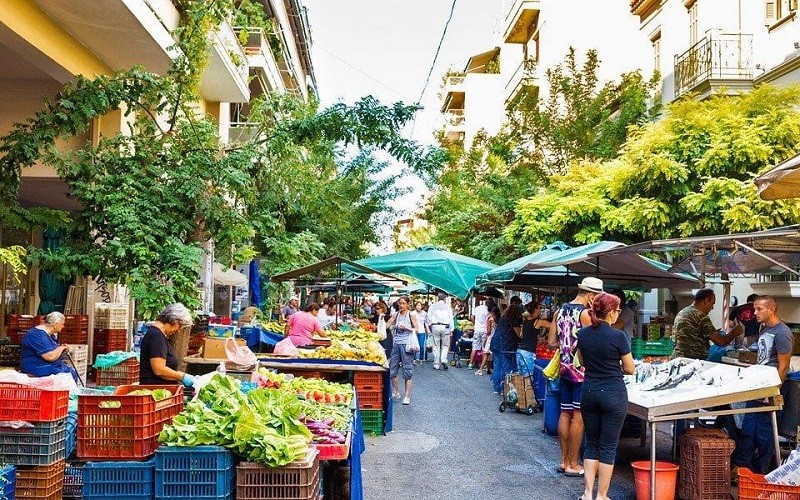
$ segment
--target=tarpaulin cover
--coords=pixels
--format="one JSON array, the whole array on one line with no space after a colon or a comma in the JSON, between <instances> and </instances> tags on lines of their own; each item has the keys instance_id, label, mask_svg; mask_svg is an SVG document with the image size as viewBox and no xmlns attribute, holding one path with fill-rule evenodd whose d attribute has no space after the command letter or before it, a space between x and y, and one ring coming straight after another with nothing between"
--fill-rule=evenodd
<instances>
[{"instance_id":1,"label":"tarpaulin cover","mask_svg":"<svg viewBox=\"0 0 800 500\"><path fill-rule=\"evenodd\" d=\"M134 358L139 359L139 353L120 351L113 351L106 354L98 354L95 360L93 367L97 369L102 369L117 365L129 359Z\"/></svg>"}]
</instances>

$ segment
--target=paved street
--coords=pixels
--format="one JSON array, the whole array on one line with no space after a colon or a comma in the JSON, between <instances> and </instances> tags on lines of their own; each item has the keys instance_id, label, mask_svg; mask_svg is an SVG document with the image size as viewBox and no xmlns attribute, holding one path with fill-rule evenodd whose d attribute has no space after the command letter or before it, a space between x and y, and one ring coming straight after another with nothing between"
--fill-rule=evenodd
<instances>
[{"instance_id":1,"label":"paved street","mask_svg":"<svg viewBox=\"0 0 800 500\"><path fill-rule=\"evenodd\" d=\"M365 499L372 500L383 498L430 499L442 500L527 498L534 499L573 499L582 493L582 479L568 478L556 473L559 450L556 438L542 433L543 414L529 416L514 412L499 413L500 396L493 394L488 376L475 377L473 370L451 368L447 371L434 371L428 362L424 367L415 367L412 406L395 405L394 431L386 436L368 438L363 460ZM635 496L630 461L647 459L647 448L640 448L638 439L624 439L610 495L614 500L634 500ZM666 458L667 449L661 445L659 459ZM659 444L667 444L662 435Z\"/></svg>"}]
</instances>

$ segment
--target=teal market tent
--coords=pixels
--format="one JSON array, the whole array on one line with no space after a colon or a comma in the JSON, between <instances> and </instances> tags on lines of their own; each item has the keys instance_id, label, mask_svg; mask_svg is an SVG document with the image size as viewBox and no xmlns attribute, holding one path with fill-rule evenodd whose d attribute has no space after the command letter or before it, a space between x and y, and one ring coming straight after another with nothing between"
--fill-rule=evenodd
<instances>
[{"instance_id":1,"label":"teal market tent","mask_svg":"<svg viewBox=\"0 0 800 500\"><path fill-rule=\"evenodd\" d=\"M568 245L560 241L557 241L547 245L540 250L532 254L519 258L481 274L476 279L476 284L481 285L488 282L500 285L504 282L512 282L520 275L528 264L541 262L545 262L551 260L570 248ZM543 278L563 275L567 275L568 271L564 267L547 270L541 270L541 274Z\"/></svg>"},{"instance_id":2,"label":"teal market tent","mask_svg":"<svg viewBox=\"0 0 800 500\"><path fill-rule=\"evenodd\" d=\"M427 245L416 249L383 256L372 257L359 260L357 263L386 273L406 275L459 298L466 298L473 287L477 276L496 267L491 263L449 252L435 246Z\"/></svg>"}]
</instances>

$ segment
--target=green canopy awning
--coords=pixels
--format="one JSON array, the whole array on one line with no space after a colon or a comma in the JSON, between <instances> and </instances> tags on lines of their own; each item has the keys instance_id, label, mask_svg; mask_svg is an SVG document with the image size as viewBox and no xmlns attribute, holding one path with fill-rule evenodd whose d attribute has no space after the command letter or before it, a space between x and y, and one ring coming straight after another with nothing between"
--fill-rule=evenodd
<instances>
[{"instance_id":1,"label":"green canopy awning","mask_svg":"<svg viewBox=\"0 0 800 500\"><path fill-rule=\"evenodd\" d=\"M466 298L474 285L477 276L496 267L490 263L446 251L434 246L426 245L414 250L406 251L388 255L361 259L357 263L386 273L406 275L459 298Z\"/></svg>"},{"instance_id":2,"label":"green canopy awning","mask_svg":"<svg viewBox=\"0 0 800 500\"><path fill-rule=\"evenodd\" d=\"M545 262L551 260L570 248L568 245L561 241L557 241L543 247L542 249L532 254L524 256L500 266L478 276L477 283L490 282L501 282L512 281L524 269L526 265L533 263ZM563 268L563 274L567 274L567 270Z\"/></svg>"}]
</instances>

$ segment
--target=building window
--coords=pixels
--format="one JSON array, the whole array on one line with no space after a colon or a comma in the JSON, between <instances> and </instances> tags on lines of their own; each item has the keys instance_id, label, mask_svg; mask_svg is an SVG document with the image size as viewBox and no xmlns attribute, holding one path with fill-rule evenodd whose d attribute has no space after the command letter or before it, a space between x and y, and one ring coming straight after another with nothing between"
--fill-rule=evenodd
<instances>
[{"instance_id":1,"label":"building window","mask_svg":"<svg viewBox=\"0 0 800 500\"><path fill-rule=\"evenodd\" d=\"M653 62L655 71L661 71L661 33L660 31L651 37L651 41L653 52Z\"/></svg>"},{"instance_id":2,"label":"building window","mask_svg":"<svg viewBox=\"0 0 800 500\"><path fill-rule=\"evenodd\" d=\"M764 0L765 24L771 27L775 27L795 15L798 8L798 0Z\"/></svg>"},{"instance_id":3,"label":"building window","mask_svg":"<svg viewBox=\"0 0 800 500\"><path fill-rule=\"evenodd\" d=\"M698 16L698 1L696 1L688 6L690 47L695 45L699 39Z\"/></svg>"}]
</instances>

